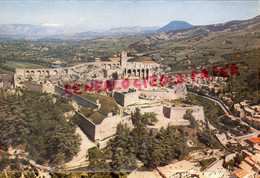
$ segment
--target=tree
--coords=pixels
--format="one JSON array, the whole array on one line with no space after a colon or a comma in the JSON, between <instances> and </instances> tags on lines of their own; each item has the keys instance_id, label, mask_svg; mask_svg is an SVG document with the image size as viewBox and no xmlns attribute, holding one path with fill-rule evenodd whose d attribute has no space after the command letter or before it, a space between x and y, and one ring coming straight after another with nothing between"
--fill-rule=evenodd
<instances>
[{"instance_id":1,"label":"tree","mask_svg":"<svg viewBox=\"0 0 260 178\"><path fill-rule=\"evenodd\" d=\"M197 132L197 135L200 142L204 143L205 145L210 147L213 148L216 144L214 140L215 140L213 133L212 134L210 130L205 130L202 132L203 131Z\"/></svg>"},{"instance_id":2,"label":"tree","mask_svg":"<svg viewBox=\"0 0 260 178\"><path fill-rule=\"evenodd\" d=\"M185 114L184 113L183 119L191 121L190 122L190 126L188 127L192 128L196 128L198 125L198 123L195 118L192 114L193 111L189 109L188 109Z\"/></svg>"},{"instance_id":3,"label":"tree","mask_svg":"<svg viewBox=\"0 0 260 178\"><path fill-rule=\"evenodd\" d=\"M112 73L112 78L116 80L119 78L117 77L119 77L117 72L113 72L115 73Z\"/></svg>"},{"instance_id":4,"label":"tree","mask_svg":"<svg viewBox=\"0 0 260 178\"><path fill-rule=\"evenodd\" d=\"M157 122L158 122L158 119L156 117L156 113L152 112L148 112L150 113L144 113L142 116L141 122L146 125L152 125Z\"/></svg>"},{"instance_id":5,"label":"tree","mask_svg":"<svg viewBox=\"0 0 260 178\"><path fill-rule=\"evenodd\" d=\"M131 117L132 121L135 126L137 126L139 124L149 125L153 125L154 123L158 121L158 119L156 117L156 113L152 112L142 114L140 113L140 109L138 108L136 108L135 111L134 115L132 112Z\"/></svg>"},{"instance_id":6,"label":"tree","mask_svg":"<svg viewBox=\"0 0 260 178\"><path fill-rule=\"evenodd\" d=\"M25 145L25 151L28 152L30 157L38 163L43 164L47 162L52 165L56 165L63 164L64 162L69 160L79 151L80 139L79 135L74 135L76 126L71 122L66 122L64 115L64 110L68 110L67 105L69 101L65 101L60 96L37 92L29 90L22 90L20 89L16 91L21 91L22 95L13 94L15 95L8 94L6 97L2 97L2 93L0 91L1 98L4 98L0 102L0 122L1 126L0 135L1 149L6 150L9 145L15 147L21 144ZM60 102L53 103L53 97L57 98L57 101L64 101ZM61 106L66 106L65 109Z\"/></svg>"},{"instance_id":7,"label":"tree","mask_svg":"<svg viewBox=\"0 0 260 178\"><path fill-rule=\"evenodd\" d=\"M88 169L94 171L109 171L111 169L109 165L104 158L104 156L102 152L96 147L93 147L89 149L88 148L89 164Z\"/></svg>"},{"instance_id":8,"label":"tree","mask_svg":"<svg viewBox=\"0 0 260 178\"><path fill-rule=\"evenodd\" d=\"M113 139L111 143L112 159L111 166L113 170L122 171L122 170L127 171L135 169L137 165L136 164L136 160L135 151L133 146L133 142L134 142L133 138L130 134L130 132L129 128L126 127L126 125L119 124L117 127L117 136Z\"/></svg>"}]
</instances>

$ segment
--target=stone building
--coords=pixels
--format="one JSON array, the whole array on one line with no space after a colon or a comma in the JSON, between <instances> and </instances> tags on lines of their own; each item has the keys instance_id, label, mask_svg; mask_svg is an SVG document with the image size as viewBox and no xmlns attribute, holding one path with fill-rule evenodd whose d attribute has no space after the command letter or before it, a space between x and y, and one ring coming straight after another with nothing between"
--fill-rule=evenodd
<instances>
[{"instance_id":1,"label":"stone building","mask_svg":"<svg viewBox=\"0 0 260 178\"><path fill-rule=\"evenodd\" d=\"M32 81L39 84L44 84L48 81L56 85L61 85L69 81L82 81L86 80L93 79L107 80L112 78L113 73L117 73L119 78L117 79L132 78L144 78L148 79L150 75L160 74L164 74L159 64L153 61L151 62L127 62L127 52L122 52L120 57L120 61L114 62L101 62L98 57L95 62L90 62L70 67L58 68L29 69L16 69L15 72L14 78L16 86L25 81Z\"/></svg>"},{"instance_id":2,"label":"stone building","mask_svg":"<svg viewBox=\"0 0 260 178\"><path fill-rule=\"evenodd\" d=\"M129 105L137 103L139 100L139 92L135 91L129 92L123 92L121 93L117 91L116 90L113 94L113 96L118 104L119 104L124 107Z\"/></svg>"}]
</instances>

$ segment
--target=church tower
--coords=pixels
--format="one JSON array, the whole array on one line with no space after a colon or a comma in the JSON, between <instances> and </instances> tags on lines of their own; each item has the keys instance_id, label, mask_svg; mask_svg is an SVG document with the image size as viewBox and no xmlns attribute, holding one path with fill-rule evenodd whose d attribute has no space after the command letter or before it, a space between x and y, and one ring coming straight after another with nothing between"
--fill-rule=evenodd
<instances>
[{"instance_id":1,"label":"church tower","mask_svg":"<svg viewBox=\"0 0 260 178\"><path fill-rule=\"evenodd\" d=\"M126 67L127 59L127 52L123 51L122 53L121 51L120 59L120 63L121 67Z\"/></svg>"}]
</instances>

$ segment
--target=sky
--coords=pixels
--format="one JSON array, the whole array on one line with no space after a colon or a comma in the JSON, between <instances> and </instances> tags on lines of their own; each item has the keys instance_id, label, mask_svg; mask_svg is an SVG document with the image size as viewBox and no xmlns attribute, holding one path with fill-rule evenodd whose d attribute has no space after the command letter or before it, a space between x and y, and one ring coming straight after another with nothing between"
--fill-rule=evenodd
<instances>
[{"instance_id":1,"label":"sky","mask_svg":"<svg viewBox=\"0 0 260 178\"><path fill-rule=\"evenodd\" d=\"M174 20L178 20L185 21L193 25L205 25L226 22L232 20L243 20L252 18L260 14L260 1L214 1L210 0L198 1L183 1L179 0L173 1L139 1L135 0L129 1L84 1L76 0L62 1L58 0L50 1L43 0L39 1L20 1L0 0L0 24L27 24L49 26L57 26L72 27L84 30L104 30L119 27L145 26L146 27L157 26L161 27Z\"/></svg>"}]
</instances>

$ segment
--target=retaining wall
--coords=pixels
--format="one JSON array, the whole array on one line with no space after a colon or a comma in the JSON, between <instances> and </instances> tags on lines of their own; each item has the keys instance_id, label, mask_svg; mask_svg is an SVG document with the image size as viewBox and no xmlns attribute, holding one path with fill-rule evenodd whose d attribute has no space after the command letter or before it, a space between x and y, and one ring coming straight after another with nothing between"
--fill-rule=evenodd
<instances>
[{"instance_id":1,"label":"retaining wall","mask_svg":"<svg viewBox=\"0 0 260 178\"><path fill-rule=\"evenodd\" d=\"M38 84L25 81L23 85L25 87L35 91L42 92L43 92L43 86Z\"/></svg>"},{"instance_id":2,"label":"retaining wall","mask_svg":"<svg viewBox=\"0 0 260 178\"><path fill-rule=\"evenodd\" d=\"M80 96L74 93L71 93L71 97L73 101L74 101L79 105L86 107L89 107L98 108L98 105L95 103ZM67 95L69 94L66 94L64 88L58 87L60 86L55 86L55 92L61 95Z\"/></svg>"},{"instance_id":3,"label":"retaining wall","mask_svg":"<svg viewBox=\"0 0 260 178\"><path fill-rule=\"evenodd\" d=\"M95 135L96 125L89 120L84 116L78 112L76 110L75 115L79 117L76 118L78 118L77 120L77 124L86 135L93 141L95 141Z\"/></svg>"}]
</instances>

